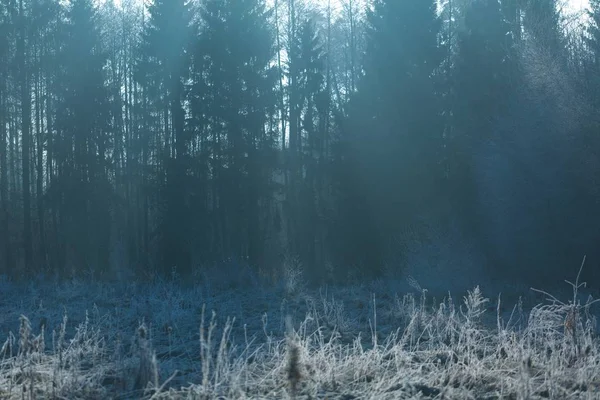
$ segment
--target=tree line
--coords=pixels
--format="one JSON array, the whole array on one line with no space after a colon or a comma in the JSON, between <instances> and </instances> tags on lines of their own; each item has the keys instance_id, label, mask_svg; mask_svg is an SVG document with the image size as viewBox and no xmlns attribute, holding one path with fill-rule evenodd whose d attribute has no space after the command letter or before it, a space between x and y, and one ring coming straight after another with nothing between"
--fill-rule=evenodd
<instances>
[{"instance_id":1,"label":"tree line","mask_svg":"<svg viewBox=\"0 0 600 400\"><path fill-rule=\"evenodd\" d=\"M266 275L278 275L284 262L297 261L312 280L339 279L354 275L376 275L405 265L404 245L407 234L429 241L425 220L444 226L457 222L487 257L492 270L516 273L526 264L529 271L558 273L572 266L573 257L596 251L598 235L597 131L600 95L600 1L592 0L588 11L578 16L568 15L558 0L327 0L155 0L146 4L136 0L107 1L1 0L0 9L0 273L18 278L47 272L64 277L87 273L110 280L126 269L140 277L176 272L187 276L206 266L235 261Z\"/></svg>"}]
</instances>

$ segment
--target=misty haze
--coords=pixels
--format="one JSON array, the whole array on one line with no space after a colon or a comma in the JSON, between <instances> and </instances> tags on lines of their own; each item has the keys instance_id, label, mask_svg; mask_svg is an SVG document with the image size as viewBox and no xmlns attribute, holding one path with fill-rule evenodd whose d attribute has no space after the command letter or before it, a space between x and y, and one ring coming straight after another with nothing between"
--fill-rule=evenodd
<instances>
[{"instance_id":1,"label":"misty haze","mask_svg":"<svg viewBox=\"0 0 600 400\"><path fill-rule=\"evenodd\" d=\"M343 399L600 399L600 59L600 0L0 0L0 399Z\"/></svg>"}]
</instances>

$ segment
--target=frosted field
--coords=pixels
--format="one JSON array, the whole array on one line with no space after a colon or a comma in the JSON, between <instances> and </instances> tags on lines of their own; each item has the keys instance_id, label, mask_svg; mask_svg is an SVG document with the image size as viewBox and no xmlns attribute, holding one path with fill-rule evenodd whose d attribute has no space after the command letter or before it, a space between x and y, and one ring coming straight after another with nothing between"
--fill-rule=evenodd
<instances>
[{"instance_id":1,"label":"frosted field","mask_svg":"<svg viewBox=\"0 0 600 400\"><path fill-rule=\"evenodd\" d=\"M340 399L600 399L600 355L596 318L599 308L582 286L574 303L573 291L552 292L556 299L524 288L512 287L500 295L475 288L465 293L432 293L424 282L385 280L347 287L304 288L300 274L291 273L275 287L263 285L249 273L230 271L222 275L237 278L210 284L206 276L187 288L177 286L178 278L146 284L86 284L75 281L56 285L44 279L24 285L0 282L0 345L0 399L16 399Z\"/></svg>"}]
</instances>

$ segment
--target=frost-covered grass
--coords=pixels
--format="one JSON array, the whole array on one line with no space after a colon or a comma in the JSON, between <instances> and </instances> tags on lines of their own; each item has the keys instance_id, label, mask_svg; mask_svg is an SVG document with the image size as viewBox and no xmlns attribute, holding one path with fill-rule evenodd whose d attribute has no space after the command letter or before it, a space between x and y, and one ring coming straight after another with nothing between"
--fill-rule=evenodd
<instances>
[{"instance_id":1,"label":"frost-covered grass","mask_svg":"<svg viewBox=\"0 0 600 400\"><path fill-rule=\"evenodd\" d=\"M538 399L600 399L600 348L593 299L582 298L579 281L571 285L575 294L522 293L504 293L490 301L478 287L461 294L430 293L412 279L397 282L379 281L353 286L309 289L302 285L300 274L293 274L295 282L271 287L249 280L224 284L201 276L195 284L182 287L177 278L150 284L51 283L42 279L24 286L0 281L0 333L5 341L0 354L0 399L107 399L111 398L184 399L294 398L301 399ZM529 305L533 294L540 296L542 303Z\"/></svg>"}]
</instances>

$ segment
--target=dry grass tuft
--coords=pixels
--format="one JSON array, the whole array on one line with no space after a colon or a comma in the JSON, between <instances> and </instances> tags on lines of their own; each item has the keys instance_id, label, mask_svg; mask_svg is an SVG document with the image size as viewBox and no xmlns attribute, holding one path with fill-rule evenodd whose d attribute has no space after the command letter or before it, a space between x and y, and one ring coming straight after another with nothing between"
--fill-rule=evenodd
<instances>
[{"instance_id":1,"label":"dry grass tuft","mask_svg":"<svg viewBox=\"0 0 600 400\"><path fill-rule=\"evenodd\" d=\"M136 376L134 386L134 390L149 391L155 390L158 386L159 379L158 366L155 353L152 348L148 335L147 327L143 324L137 329L137 350L139 358L139 367Z\"/></svg>"}]
</instances>

